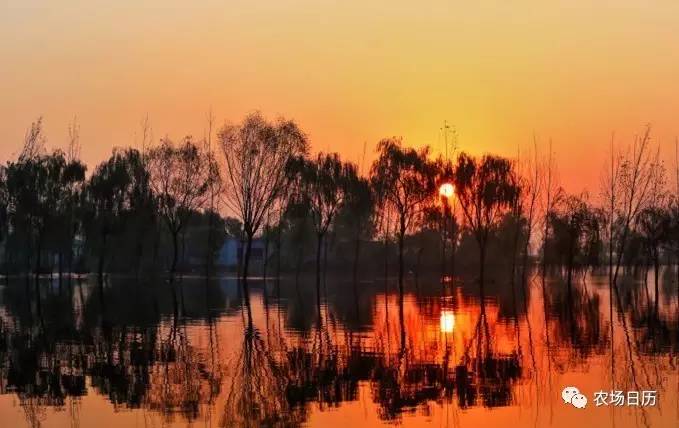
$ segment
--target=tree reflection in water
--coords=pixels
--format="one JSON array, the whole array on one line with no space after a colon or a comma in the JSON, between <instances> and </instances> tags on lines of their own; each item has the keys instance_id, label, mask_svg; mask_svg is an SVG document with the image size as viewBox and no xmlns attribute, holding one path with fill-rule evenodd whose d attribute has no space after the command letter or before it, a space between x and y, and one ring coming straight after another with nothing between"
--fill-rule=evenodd
<instances>
[{"instance_id":1,"label":"tree reflection in water","mask_svg":"<svg viewBox=\"0 0 679 428\"><path fill-rule=\"evenodd\" d=\"M264 285L253 281L248 305L234 280L210 282L184 280L182 317L176 317L171 293L161 284L132 285L123 280L113 280L99 288L97 284L75 282L61 290L53 284L42 284L39 306L34 288L21 282L0 288L0 393L16 396L29 426L41 426L52 409L65 409L76 426L83 397L92 393L106 398L117 411L147 409L165 426L203 420L207 426L300 426L316 413L370 397L381 420L400 421L406 414L429 415L441 406L452 406L460 411L481 406L487 408L522 405L516 388L552 381L553 370L583 369L596 357L606 358L614 345L616 354L625 357L616 363L616 384L665 387L668 373L676 368L678 332L676 312L668 299L656 311L654 299L648 299L641 280L620 283L620 307L614 311L628 321L616 323L616 342L610 342L606 288L592 279L569 287L558 277L546 280L543 305L542 282L537 280L524 308L511 310L517 300L506 292L508 285L490 280L483 305L465 283L447 287L443 295L438 281L429 286L421 279L415 294L406 293L402 300L392 285L366 283L358 306L350 283L330 281L320 307L313 307L316 301L313 280L296 286L284 282ZM532 316L533 339L527 342L528 316ZM406 281L406 290L416 288Z\"/></svg>"}]
</instances>

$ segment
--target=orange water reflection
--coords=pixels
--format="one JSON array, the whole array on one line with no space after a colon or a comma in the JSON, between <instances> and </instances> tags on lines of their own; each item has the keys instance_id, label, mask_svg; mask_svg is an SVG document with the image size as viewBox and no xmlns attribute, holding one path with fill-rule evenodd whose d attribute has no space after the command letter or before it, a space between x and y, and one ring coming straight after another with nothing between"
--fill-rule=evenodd
<instances>
[{"instance_id":1,"label":"orange water reflection","mask_svg":"<svg viewBox=\"0 0 679 428\"><path fill-rule=\"evenodd\" d=\"M103 300L85 283L83 293L50 291L43 298L41 308L25 304L23 287L4 287L0 304L0 413L9 426L181 426L373 426L397 422L404 425L561 426L671 426L679 417L677 405L677 297L663 299L658 313L649 312L643 288L630 287L621 292L622 316L615 316L611 333L607 288L600 277L593 277L569 290L559 279L531 282L525 295L508 293L506 288L490 291L483 307L471 286L410 285L402 301L394 287L369 286L360 296L348 297L344 283L332 284L323 293L322 318L317 320L313 287L270 284L253 288L250 319L234 283L226 280L207 289L187 282L184 287L185 311L177 319L164 288L137 296L138 303L128 301L131 290L122 285L109 285ZM660 407L646 410L590 408L580 413L560 403L560 389L567 384L576 385L588 395L601 388L637 389L650 388L660 390Z\"/></svg>"}]
</instances>

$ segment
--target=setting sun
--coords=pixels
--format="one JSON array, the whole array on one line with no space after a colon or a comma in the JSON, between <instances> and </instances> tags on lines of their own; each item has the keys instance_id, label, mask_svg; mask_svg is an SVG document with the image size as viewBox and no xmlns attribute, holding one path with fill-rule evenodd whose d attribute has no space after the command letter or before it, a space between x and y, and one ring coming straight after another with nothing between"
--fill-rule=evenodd
<instances>
[{"instance_id":1,"label":"setting sun","mask_svg":"<svg viewBox=\"0 0 679 428\"><path fill-rule=\"evenodd\" d=\"M447 198L451 198L454 194L454 186L450 183L445 183L440 186L439 190L439 194L444 197Z\"/></svg>"}]
</instances>

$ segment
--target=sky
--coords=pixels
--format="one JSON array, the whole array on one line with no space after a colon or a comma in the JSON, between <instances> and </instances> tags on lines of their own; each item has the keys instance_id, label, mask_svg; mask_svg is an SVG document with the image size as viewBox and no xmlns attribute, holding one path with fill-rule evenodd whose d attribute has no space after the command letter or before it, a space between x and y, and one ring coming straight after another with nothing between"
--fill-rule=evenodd
<instances>
[{"instance_id":1,"label":"sky","mask_svg":"<svg viewBox=\"0 0 679 428\"><path fill-rule=\"evenodd\" d=\"M373 147L383 137L402 136L407 145L442 150L442 126L445 120L456 129L459 149L476 154L491 152L511 157L531 146L534 138L545 155L549 139L558 160L560 180L570 191L597 190L613 131L618 145L629 144L648 122L667 162L674 165L675 137L679 135L679 32L676 28L679 6L677 1L483 1L361 1L293 0L257 1L167 0L71 1L0 0L0 162L17 155L28 125L42 115L50 148L66 147L68 126L76 117L80 128L83 159L92 167L110 154L112 148L139 144L142 118L148 116L156 141L162 137L204 136L210 110L219 124L239 121L246 114L258 109L267 117L283 116L296 120L309 136L313 151L339 151L345 158L366 165L374 156Z\"/></svg>"}]
</instances>

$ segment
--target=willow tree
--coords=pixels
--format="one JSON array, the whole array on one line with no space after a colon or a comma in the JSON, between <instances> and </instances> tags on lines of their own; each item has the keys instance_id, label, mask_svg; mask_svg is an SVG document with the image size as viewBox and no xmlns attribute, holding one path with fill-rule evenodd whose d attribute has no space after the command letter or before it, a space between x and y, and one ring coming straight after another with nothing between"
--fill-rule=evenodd
<instances>
[{"instance_id":1,"label":"willow tree","mask_svg":"<svg viewBox=\"0 0 679 428\"><path fill-rule=\"evenodd\" d=\"M173 255L170 270L171 280L176 272L178 259L178 239L179 235L187 225L192 214L204 206L208 198L211 184L216 178L212 175L215 169L209 156L192 141L191 137L185 137L181 144L176 145L169 139L163 139L160 146L152 148L147 155L147 166L149 174L151 188L157 200L157 208L160 216L166 225L172 239L173 249Z\"/></svg>"},{"instance_id":2,"label":"willow tree","mask_svg":"<svg viewBox=\"0 0 679 428\"><path fill-rule=\"evenodd\" d=\"M100 281L102 279L108 253L112 244L111 239L125 234L125 230L133 230L136 242L134 256L137 260L136 274L138 274L141 252L142 240L147 228L151 225L154 208L149 186L149 175L144 165L141 153L134 149L114 150L109 159L98 165L85 187L84 216L84 223L88 247L97 253L97 270Z\"/></svg>"},{"instance_id":3,"label":"willow tree","mask_svg":"<svg viewBox=\"0 0 679 428\"><path fill-rule=\"evenodd\" d=\"M454 180L456 196L460 204L466 225L474 236L479 248L479 280L482 299L484 295L484 279L486 252L488 242L491 232L511 208L513 203L519 194L519 187L515 184L514 173L511 162L505 158L489 155L483 156L480 160L462 152L458 158L454 176Z\"/></svg>"},{"instance_id":4,"label":"willow tree","mask_svg":"<svg viewBox=\"0 0 679 428\"><path fill-rule=\"evenodd\" d=\"M549 226L552 234L547 242L551 244L552 256L559 264L567 268L567 284L571 293L573 270L578 267L597 266L602 243L600 235L601 231L601 214L598 210L591 207L587 199L587 194L579 196L572 195L566 196L560 202L548 215Z\"/></svg>"},{"instance_id":5,"label":"willow tree","mask_svg":"<svg viewBox=\"0 0 679 428\"><path fill-rule=\"evenodd\" d=\"M343 163L337 153L327 154L319 153L315 159L307 159L301 156L294 159L289 165L289 173L293 179L295 192L299 201L305 201L309 209L308 214L312 221L317 238L316 255L316 278L318 305L320 309L320 297L321 255L324 239L334 220L336 215L344 204L347 197L347 182L357 177L356 166L350 163Z\"/></svg>"},{"instance_id":6,"label":"willow tree","mask_svg":"<svg viewBox=\"0 0 679 428\"><path fill-rule=\"evenodd\" d=\"M376 197L374 193L369 180L358 175L351 175L346 177L346 193L345 202L337 215L334 227L338 230L338 233L351 237L353 241L353 260L352 275L355 286L358 279L358 271L361 252L361 243L371 239L375 232L375 221Z\"/></svg>"},{"instance_id":7,"label":"willow tree","mask_svg":"<svg viewBox=\"0 0 679 428\"><path fill-rule=\"evenodd\" d=\"M224 159L224 167L222 191L226 207L242 221L246 243L242 274L243 278L247 278L253 239L262 227L269 212L279 199L283 197L288 183L286 169L289 160L307 152L307 139L295 122L281 118L272 123L266 120L259 112L246 116L241 124L227 124L221 130L218 136Z\"/></svg>"},{"instance_id":8,"label":"willow tree","mask_svg":"<svg viewBox=\"0 0 679 428\"><path fill-rule=\"evenodd\" d=\"M399 291L403 295L404 259L403 261L405 234L412 229L422 214L426 206L425 202L434 196L435 190L436 169L434 163L429 160L429 147L418 150L403 147L401 139L390 138L381 140L378 144L378 157L371 167L371 180L375 189L383 200L383 205L387 210L392 209L398 217L398 228L397 232L399 255L399 269L398 273Z\"/></svg>"},{"instance_id":9,"label":"willow tree","mask_svg":"<svg viewBox=\"0 0 679 428\"><path fill-rule=\"evenodd\" d=\"M610 167L605 172L602 185L602 194L605 205L605 218L609 243L608 253L609 265L609 280L612 288L616 286L619 271L634 224L640 213L653 201L655 184L662 176L662 167L659 157L659 152L652 151L652 143L650 126L646 126L642 134L636 137L628 149L619 153L615 152L611 142L611 152Z\"/></svg>"}]
</instances>

